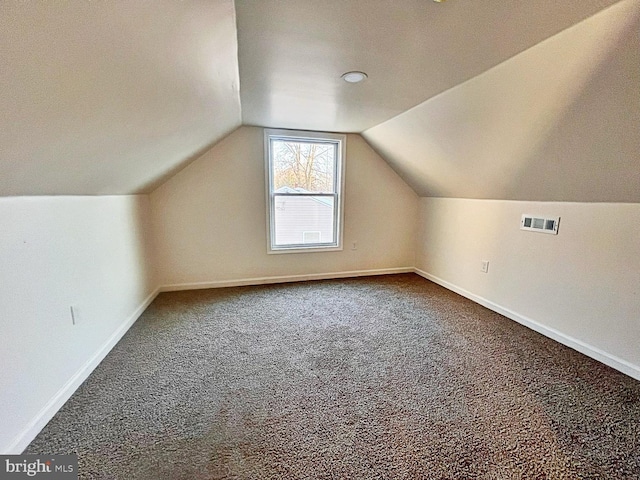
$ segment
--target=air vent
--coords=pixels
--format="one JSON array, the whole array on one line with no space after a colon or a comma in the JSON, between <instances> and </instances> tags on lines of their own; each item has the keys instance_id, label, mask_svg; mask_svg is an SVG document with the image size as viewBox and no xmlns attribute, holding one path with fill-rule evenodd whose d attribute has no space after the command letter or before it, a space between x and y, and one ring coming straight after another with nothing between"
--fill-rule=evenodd
<instances>
[{"instance_id":1,"label":"air vent","mask_svg":"<svg viewBox=\"0 0 640 480\"><path fill-rule=\"evenodd\" d=\"M520 229L557 235L560 217L545 217L534 215L523 214L522 216Z\"/></svg>"}]
</instances>

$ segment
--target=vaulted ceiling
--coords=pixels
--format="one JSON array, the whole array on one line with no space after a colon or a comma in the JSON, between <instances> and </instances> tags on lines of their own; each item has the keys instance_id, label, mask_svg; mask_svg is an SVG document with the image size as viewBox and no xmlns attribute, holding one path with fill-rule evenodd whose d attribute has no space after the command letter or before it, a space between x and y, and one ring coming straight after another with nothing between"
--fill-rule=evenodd
<instances>
[{"instance_id":1,"label":"vaulted ceiling","mask_svg":"<svg viewBox=\"0 0 640 480\"><path fill-rule=\"evenodd\" d=\"M193 1L158 0L121 2L74 0L61 2L8 0L0 4L0 195L61 194L118 194L148 191L177 169L241 124L235 14L233 0Z\"/></svg>"},{"instance_id":2,"label":"vaulted ceiling","mask_svg":"<svg viewBox=\"0 0 640 480\"><path fill-rule=\"evenodd\" d=\"M421 196L522 200L597 202L640 202L640 1L629 0L620 3L544 41L483 73L436 96L395 117L365 131L362 135Z\"/></svg>"},{"instance_id":3,"label":"vaulted ceiling","mask_svg":"<svg viewBox=\"0 0 640 480\"><path fill-rule=\"evenodd\" d=\"M556 33L586 18L616 0L574 0L492 1L450 0L444 4L428 0L336 0L236 0L243 121L251 125L347 132L361 132L395 116L479 74ZM340 75L351 70L365 71L370 78L360 85L350 85L341 80Z\"/></svg>"},{"instance_id":4,"label":"vaulted ceiling","mask_svg":"<svg viewBox=\"0 0 640 480\"><path fill-rule=\"evenodd\" d=\"M640 202L640 94L640 0L530 0L526 2L481 2L459 0L437 3L426 0L233 0L130 2L20 2L16 0L0 4L0 195L77 194L116 194L148 192L241 124L286 128L360 133L420 195L484 198ZM358 85L344 83L339 76L349 70L364 70L370 77Z\"/></svg>"}]
</instances>

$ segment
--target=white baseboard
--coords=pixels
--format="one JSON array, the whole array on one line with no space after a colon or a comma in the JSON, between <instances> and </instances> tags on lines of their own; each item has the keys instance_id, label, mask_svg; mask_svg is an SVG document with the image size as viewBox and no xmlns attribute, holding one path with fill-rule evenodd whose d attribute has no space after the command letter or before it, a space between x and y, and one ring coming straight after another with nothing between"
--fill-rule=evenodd
<instances>
[{"instance_id":1,"label":"white baseboard","mask_svg":"<svg viewBox=\"0 0 640 480\"><path fill-rule=\"evenodd\" d=\"M267 277L170 285L159 287L152 292L103 344L96 352L60 389L32 419L7 447L0 449L3 454L21 454L24 450L107 355L135 322L161 291L170 291L264 284L364 276L414 272L413 267L394 268L301 275Z\"/></svg>"},{"instance_id":2,"label":"white baseboard","mask_svg":"<svg viewBox=\"0 0 640 480\"><path fill-rule=\"evenodd\" d=\"M611 367L637 380L640 380L640 367L572 337L552 328L541 324L532 319L497 304L485 298L468 291L436 276L415 267L414 272L423 277L440 285L506 317L579 352Z\"/></svg>"},{"instance_id":3,"label":"white baseboard","mask_svg":"<svg viewBox=\"0 0 640 480\"><path fill-rule=\"evenodd\" d=\"M413 267L396 268L364 270L298 275L264 277L205 282L174 284L161 286L151 293L119 327L88 361L79 369L16 437L7 447L0 450L6 454L20 454L94 370L124 335L160 292L280 283L367 276L393 274L414 272L419 275L494 311L554 340L586 355L640 381L640 367L567 335L555 329L548 327L433 275Z\"/></svg>"},{"instance_id":4,"label":"white baseboard","mask_svg":"<svg viewBox=\"0 0 640 480\"><path fill-rule=\"evenodd\" d=\"M174 284L164 285L159 288L161 292L202 289L257 285L294 282L330 279L382 275L404 273L411 273L416 270L412 267L400 267L395 268L364 270L336 272L282 276L274 276L217 281Z\"/></svg>"},{"instance_id":5,"label":"white baseboard","mask_svg":"<svg viewBox=\"0 0 640 480\"><path fill-rule=\"evenodd\" d=\"M71 377L27 425L6 448L0 450L6 454L21 454L24 450L79 387L107 355L157 296L159 289L155 289L118 328L85 364Z\"/></svg>"}]
</instances>

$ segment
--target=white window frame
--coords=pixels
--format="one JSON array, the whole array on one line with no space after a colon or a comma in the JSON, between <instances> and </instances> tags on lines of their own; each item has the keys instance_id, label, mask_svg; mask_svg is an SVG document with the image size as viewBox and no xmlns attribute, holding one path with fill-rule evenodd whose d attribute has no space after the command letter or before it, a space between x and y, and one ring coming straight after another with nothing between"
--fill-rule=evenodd
<instances>
[{"instance_id":1,"label":"white window frame","mask_svg":"<svg viewBox=\"0 0 640 480\"><path fill-rule=\"evenodd\" d=\"M267 250L269 254L318 252L335 251L343 250L344 197L344 179L346 151L346 135L320 132L274 129L264 129L264 136L267 225ZM302 196L306 194L274 194L273 189L271 146L271 140L284 140L304 142L309 141L316 142L321 141L336 144L336 167L334 180L336 193L330 195L334 197L334 235L335 241L325 243L305 244L300 244L281 246L275 245L275 196ZM317 194L307 194L311 196L320 196Z\"/></svg>"}]
</instances>

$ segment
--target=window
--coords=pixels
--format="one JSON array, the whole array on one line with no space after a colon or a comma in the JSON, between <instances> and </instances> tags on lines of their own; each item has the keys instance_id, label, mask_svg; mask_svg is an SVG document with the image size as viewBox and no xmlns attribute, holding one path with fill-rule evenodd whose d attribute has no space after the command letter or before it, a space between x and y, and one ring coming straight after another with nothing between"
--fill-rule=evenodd
<instances>
[{"instance_id":1,"label":"window","mask_svg":"<svg viewBox=\"0 0 640 480\"><path fill-rule=\"evenodd\" d=\"M265 150L268 215L268 253L299 252L342 249L342 229L345 135L311 132L265 129Z\"/></svg>"}]
</instances>

